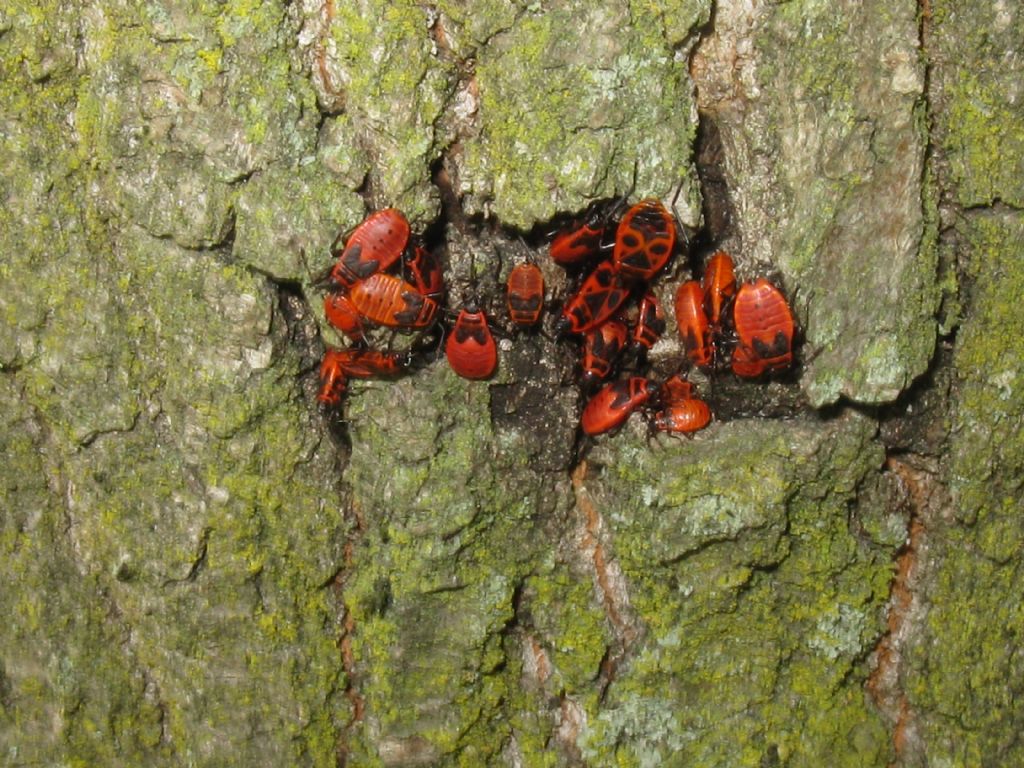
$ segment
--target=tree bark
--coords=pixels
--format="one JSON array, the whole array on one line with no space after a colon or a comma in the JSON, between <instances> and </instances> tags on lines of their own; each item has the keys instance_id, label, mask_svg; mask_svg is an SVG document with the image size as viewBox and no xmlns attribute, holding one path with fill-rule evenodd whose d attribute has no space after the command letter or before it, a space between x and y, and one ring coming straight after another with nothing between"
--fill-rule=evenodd
<instances>
[{"instance_id":1,"label":"tree bark","mask_svg":"<svg viewBox=\"0 0 1024 768\"><path fill-rule=\"evenodd\" d=\"M1024 270L1023 12L1011 2L576 2L317 0L219 3L15 0L0 11L2 240L0 263L0 579L0 754L9 766L54 765L960 766L1021 764L1022 545ZM716 420L692 440L651 438L637 417L617 434L582 440L572 340L502 331L500 369L490 381L466 382L427 354L405 377L351 382L340 414L316 407L317 369L324 347L343 343L324 320L318 275L331 265L331 244L372 210L397 205L444 262L449 312L476 300L504 326L504 279L515 262L534 260L548 278L548 328L572 281L546 257L546 235L597 200L662 198L692 240L655 287L665 301L714 246L733 252L742 281L768 274L790 296L800 328L795 372L764 382L740 382L725 371L693 376ZM679 370L683 354L673 328L651 354L652 377ZM374 344L418 345L373 331Z\"/></svg>"}]
</instances>

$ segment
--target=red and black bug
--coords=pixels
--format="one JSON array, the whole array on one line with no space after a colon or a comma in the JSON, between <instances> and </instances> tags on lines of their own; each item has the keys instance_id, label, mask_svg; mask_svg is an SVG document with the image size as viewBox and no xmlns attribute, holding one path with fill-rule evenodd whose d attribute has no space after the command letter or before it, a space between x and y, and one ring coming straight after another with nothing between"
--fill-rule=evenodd
<instances>
[{"instance_id":1,"label":"red and black bug","mask_svg":"<svg viewBox=\"0 0 1024 768\"><path fill-rule=\"evenodd\" d=\"M611 319L584 334L581 368L581 375L583 386L589 386L609 375L617 359L624 349L628 336L628 329L624 323L616 319Z\"/></svg>"},{"instance_id":2,"label":"red and black bug","mask_svg":"<svg viewBox=\"0 0 1024 768\"><path fill-rule=\"evenodd\" d=\"M407 369L411 361L411 354L407 352L385 352L373 349L355 348L342 349L332 348L327 350L324 357L325 365L329 360L331 367L339 368L346 377L367 378L377 376L396 376Z\"/></svg>"},{"instance_id":3,"label":"red and black bug","mask_svg":"<svg viewBox=\"0 0 1024 768\"><path fill-rule=\"evenodd\" d=\"M659 403L663 405L667 405L693 398L693 384L678 374L675 374L666 380L659 389L657 398Z\"/></svg>"},{"instance_id":4,"label":"red and black bug","mask_svg":"<svg viewBox=\"0 0 1024 768\"><path fill-rule=\"evenodd\" d=\"M518 326L526 328L536 324L542 311L544 299L544 279L540 269L536 265L528 263L521 263L511 270L507 282L507 305L510 319Z\"/></svg>"},{"instance_id":5,"label":"red and black bug","mask_svg":"<svg viewBox=\"0 0 1024 768\"><path fill-rule=\"evenodd\" d=\"M606 260L598 265L583 283L577 292L563 305L562 316L556 325L556 333L583 333L598 326L612 316L619 309L629 296L630 288L617 272L611 260Z\"/></svg>"},{"instance_id":6,"label":"red and black bug","mask_svg":"<svg viewBox=\"0 0 1024 768\"><path fill-rule=\"evenodd\" d=\"M711 418L711 413L707 404L702 400L695 398L687 398L667 405L653 415L651 423L655 430L664 432L686 434L698 431L709 425Z\"/></svg>"},{"instance_id":7,"label":"red and black bug","mask_svg":"<svg viewBox=\"0 0 1024 768\"><path fill-rule=\"evenodd\" d=\"M321 385L316 399L321 403L328 406L336 406L341 402L341 398L347 387L347 378L338 359L330 354L331 350L327 351L321 363L319 374Z\"/></svg>"},{"instance_id":8,"label":"red and black bug","mask_svg":"<svg viewBox=\"0 0 1024 768\"><path fill-rule=\"evenodd\" d=\"M413 247L407 250L403 259L403 272L408 281L424 296L432 299L436 302L440 302L445 292L444 277L440 263L434 254L417 242Z\"/></svg>"},{"instance_id":9,"label":"red and black bug","mask_svg":"<svg viewBox=\"0 0 1024 768\"><path fill-rule=\"evenodd\" d=\"M658 199L647 198L634 205L626 212L618 226L613 254L613 263L618 273L629 280L649 281L667 264L675 246L676 226L674 218Z\"/></svg>"},{"instance_id":10,"label":"red and black bug","mask_svg":"<svg viewBox=\"0 0 1024 768\"><path fill-rule=\"evenodd\" d=\"M445 345L446 356L453 371L460 376L469 379L486 379L492 375L497 365L497 349L484 312L473 304L461 310Z\"/></svg>"},{"instance_id":11,"label":"red and black bug","mask_svg":"<svg viewBox=\"0 0 1024 768\"><path fill-rule=\"evenodd\" d=\"M657 390L657 386L651 381L642 377L635 376L627 379L611 382L598 391L585 406L581 416L581 426L585 434L593 436L607 432L623 424L633 412L642 406Z\"/></svg>"},{"instance_id":12,"label":"red and black bug","mask_svg":"<svg viewBox=\"0 0 1024 768\"><path fill-rule=\"evenodd\" d=\"M630 343L635 351L650 350L657 342L666 329L666 321L660 304L653 292L648 291L640 301L637 321L630 335Z\"/></svg>"},{"instance_id":13,"label":"red and black bug","mask_svg":"<svg viewBox=\"0 0 1024 768\"><path fill-rule=\"evenodd\" d=\"M343 333L352 341L356 343L364 341L364 330L360 314L345 294L338 292L330 292L324 298L324 308L325 316L328 322Z\"/></svg>"},{"instance_id":14,"label":"red and black bug","mask_svg":"<svg viewBox=\"0 0 1024 768\"><path fill-rule=\"evenodd\" d=\"M338 257L338 261L330 271L329 278L336 285L350 287L376 273L386 270L400 258L409 240L410 226L405 216L396 208L387 208L370 215L353 230L345 242L344 248L339 248L340 235L332 246L332 253Z\"/></svg>"},{"instance_id":15,"label":"red and black bug","mask_svg":"<svg viewBox=\"0 0 1024 768\"><path fill-rule=\"evenodd\" d=\"M411 353L393 353L361 348L329 348L325 353L320 369L321 385L317 399L326 405L337 405L347 386L348 377L367 378L375 376L395 376L407 369L411 360Z\"/></svg>"},{"instance_id":16,"label":"red and black bug","mask_svg":"<svg viewBox=\"0 0 1024 768\"><path fill-rule=\"evenodd\" d=\"M713 360L714 352L710 337L710 327L703 305L703 292L699 283L693 280L682 283L677 289L674 306L677 323L687 356L693 364L700 366L710 366Z\"/></svg>"},{"instance_id":17,"label":"red and black bug","mask_svg":"<svg viewBox=\"0 0 1024 768\"><path fill-rule=\"evenodd\" d=\"M704 307L710 324L715 331L720 328L723 322L725 309L736 293L736 284L733 259L724 251L719 250L710 257L705 268L702 284L704 295Z\"/></svg>"},{"instance_id":18,"label":"red and black bug","mask_svg":"<svg viewBox=\"0 0 1024 768\"><path fill-rule=\"evenodd\" d=\"M575 221L568 227L554 235L549 246L549 252L553 261L563 267L570 268L576 267L599 255L605 246L604 240L612 212L607 204L594 203L583 218Z\"/></svg>"},{"instance_id":19,"label":"red and black bug","mask_svg":"<svg viewBox=\"0 0 1024 768\"><path fill-rule=\"evenodd\" d=\"M435 321L438 305L434 300L418 292L413 285L397 277L383 273L375 273L366 279L356 283L349 292L349 301L362 317L376 324L390 327L410 329L429 327Z\"/></svg>"},{"instance_id":20,"label":"red and black bug","mask_svg":"<svg viewBox=\"0 0 1024 768\"><path fill-rule=\"evenodd\" d=\"M752 284L744 284L737 293L733 309L733 323L737 340L732 359L732 369L736 375L749 378L757 377L768 371L778 371L790 367L793 359L792 348L795 326L791 309L781 291L764 278L760 278Z\"/></svg>"}]
</instances>

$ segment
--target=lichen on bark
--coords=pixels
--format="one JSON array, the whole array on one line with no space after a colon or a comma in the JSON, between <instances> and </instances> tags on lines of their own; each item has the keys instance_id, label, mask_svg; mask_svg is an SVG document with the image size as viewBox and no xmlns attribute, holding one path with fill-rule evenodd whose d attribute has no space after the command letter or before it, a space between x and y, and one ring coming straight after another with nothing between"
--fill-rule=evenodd
<instances>
[{"instance_id":1,"label":"lichen on bark","mask_svg":"<svg viewBox=\"0 0 1024 768\"><path fill-rule=\"evenodd\" d=\"M905 3L572 2L267 2L15 3L0 11L0 190L0 447L0 611L0 754L13 765L673 765L961 765L1018 763L1019 610L1020 506L1020 207L1019 10L1005 4ZM694 440L649 438L638 419L592 446L579 442L570 344L537 333L502 337L499 373L489 382L464 382L432 358L398 381L353 382L340 415L315 409L315 365L326 341L314 276L330 263L329 244L372 208L398 204L444 254L453 307L476 291L501 316L500 284L513 260L541 255L549 219L623 193L673 200L691 235L702 203L692 156L700 135L697 110L723 137L715 171L731 197L734 230L698 245L732 247L744 277L778 272L803 324L800 381L741 384L716 371L702 382L721 416ZM923 406L929 381L953 382L927 393L938 414L910 440L891 437ZM949 312L935 359L940 265ZM903 467L927 467L927 483L907 490ZM553 291L570 291L566 278L544 261ZM700 268L701 249L673 277Z\"/></svg>"},{"instance_id":2,"label":"lichen on bark","mask_svg":"<svg viewBox=\"0 0 1024 768\"><path fill-rule=\"evenodd\" d=\"M716 124L725 148L723 160L739 222L728 243L735 251L744 279L776 270L793 298L810 351L800 382L813 406L822 407L843 398L864 403L893 402L927 367L935 346L936 272L935 223L927 220L923 183L926 137L923 107L924 71L918 48L917 8L913 2L830 5L816 2L761 4L719 3L715 27L697 55L693 67L698 86L698 105Z\"/></svg>"},{"instance_id":3,"label":"lichen on bark","mask_svg":"<svg viewBox=\"0 0 1024 768\"><path fill-rule=\"evenodd\" d=\"M229 258L236 185L247 174L297 150L284 135L308 135L299 106L312 92L289 74L289 54L277 32L282 6L199 8L168 20L156 4L142 23L115 5L72 13L61 4L27 6L8 9L11 26L3 33L4 111L14 131L3 145L4 165L12 171L2 226L11 257L4 260L3 384L11 406L9 470L4 479L4 571L12 599L1 643L4 691L0 730L3 753L14 765L58 760L73 765L333 762L336 729L345 712L336 658L333 596L324 586L339 565L346 526L333 477L336 463L298 394L298 361L275 307L275 293L263 278ZM280 100L240 98L255 88L255 71L246 61L261 61L260 87Z\"/></svg>"},{"instance_id":4,"label":"lichen on bark","mask_svg":"<svg viewBox=\"0 0 1024 768\"><path fill-rule=\"evenodd\" d=\"M470 48L475 58L474 81L479 121L457 162L461 187L469 210L489 210L514 227L528 227L558 212L582 208L586 201L634 191L669 198L679 184L684 188L677 205L688 223L696 224L697 189L690 157L695 130L690 82L683 65L696 40L695 31L707 18L707 2L666 3L660 8L625 2L596 6L573 2L555 5L544 12L533 6L524 6L507 26L487 30L485 39L468 18L477 15L476 7L463 8L454 18L458 49ZM458 39L463 30L476 37Z\"/></svg>"},{"instance_id":5,"label":"lichen on bark","mask_svg":"<svg viewBox=\"0 0 1024 768\"><path fill-rule=\"evenodd\" d=\"M1022 751L1012 735L1023 715L1010 692L1023 671L1014 651L1024 633L1024 622L1013 602L1005 599L1021 589L1018 565L1022 546L1020 477L1024 458L1024 438L1020 432L1024 410L1017 362L1022 354L1018 303L1024 284L1019 255L1024 242L1024 218L1017 212L988 212L974 215L960 225L972 288L971 314L959 331L955 356L957 378L955 403L951 417L949 464L946 476L950 497L946 514L931 521L934 540L930 578L925 593L929 608L921 632L911 647L906 683L910 702L919 714L920 740L913 753L918 765L947 760L950 764L981 764L993 757L1003 765L1020 761Z\"/></svg>"},{"instance_id":6,"label":"lichen on bark","mask_svg":"<svg viewBox=\"0 0 1024 768\"><path fill-rule=\"evenodd\" d=\"M596 765L618 760L630 765L685 764L761 765L772 759L795 765L812 764L825 756L852 764L884 764L890 749L886 729L866 701L861 687L868 672L862 660L881 632L881 609L890 575L890 546L858 539L850 522L866 512L856 509L856 487L877 469L883 455L867 419L847 418L827 425L795 422L773 424L739 421L710 428L711 451L704 441L649 448L641 441L623 440L592 455L587 487L603 517L609 547L621 567L636 627L628 662L616 675L603 702L580 737L584 754ZM801 722L800 732L787 736L786 722Z\"/></svg>"}]
</instances>

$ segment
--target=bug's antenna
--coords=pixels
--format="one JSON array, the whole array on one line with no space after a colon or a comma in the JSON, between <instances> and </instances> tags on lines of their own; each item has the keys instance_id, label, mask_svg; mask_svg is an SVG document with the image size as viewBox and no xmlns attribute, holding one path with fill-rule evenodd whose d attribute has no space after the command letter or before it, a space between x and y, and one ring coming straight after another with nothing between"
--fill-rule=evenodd
<instances>
[{"instance_id":1,"label":"bug's antenna","mask_svg":"<svg viewBox=\"0 0 1024 768\"><path fill-rule=\"evenodd\" d=\"M639 159L635 157L631 185L623 199L626 200L635 192L638 178L638 173Z\"/></svg>"}]
</instances>

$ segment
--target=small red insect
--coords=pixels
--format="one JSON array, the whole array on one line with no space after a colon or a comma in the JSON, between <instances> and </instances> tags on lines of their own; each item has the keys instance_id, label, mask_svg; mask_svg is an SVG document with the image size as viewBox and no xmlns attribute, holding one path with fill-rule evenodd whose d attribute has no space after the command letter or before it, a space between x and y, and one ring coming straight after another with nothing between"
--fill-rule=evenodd
<instances>
[{"instance_id":1,"label":"small red insect","mask_svg":"<svg viewBox=\"0 0 1024 768\"><path fill-rule=\"evenodd\" d=\"M407 249L403 262L404 275L419 293L438 302L443 298L445 291L443 271L437 257L417 242L411 249Z\"/></svg>"},{"instance_id":2,"label":"small red insect","mask_svg":"<svg viewBox=\"0 0 1024 768\"><path fill-rule=\"evenodd\" d=\"M544 279L540 269L536 265L528 263L521 263L510 272L507 282L507 304L510 319L517 325L523 328L533 326L538 320L543 307L544 295Z\"/></svg>"},{"instance_id":3,"label":"small red insect","mask_svg":"<svg viewBox=\"0 0 1024 768\"><path fill-rule=\"evenodd\" d=\"M586 405L581 416L581 426L586 435L598 435L616 428L625 422L632 413L643 405L657 390L657 386L651 381L642 377L630 377L629 379L614 381L604 386Z\"/></svg>"},{"instance_id":4,"label":"small red insect","mask_svg":"<svg viewBox=\"0 0 1024 768\"><path fill-rule=\"evenodd\" d=\"M333 326L344 333L348 338L357 343L364 339L364 331L360 314L345 295L339 292L330 292L324 298L324 310L327 321Z\"/></svg>"},{"instance_id":5,"label":"small red insect","mask_svg":"<svg viewBox=\"0 0 1024 768\"><path fill-rule=\"evenodd\" d=\"M322 403L333 406L338 404L347 386L347 382L349 377L366 378L377 376L394 376L400 374L410 365L411 353L389 353L371 349L349 348L345 349L329 348L325 353L320 369L321 386L317 398Z\"/></svg>"},{"instance_id":6,"label":"small red insect","mask_svg":"<svg viewBox=\"0 0 1024 768\"><path fill-rule=\"evenodd\" d=\"M719 250L712 255L708 261L705 270L702 283L704 295L704 307L710 323L714 329L720 328L723 321L723 314L726 306L736 294L736 283L734 271L734 263L729 254L724 251Z\"/></svg>"},{"instance_id":7,"label":"small red insect","mask_svg":"<svg viewBox=\"0 0 1024 768\"><path fill-rule=\"evenodd\" d=\"M693 398L693 384L678 374L675 374L665 381L659 389L658 396L658 401L663 405L667 405Z\"/></svg>"},{"instance_id":8,"label":"small red insect","mask_svg":"<svg viewBox=\"0 0 1024 768\"><path fill-rule=\"evenodd\" d=\"M625 324L619 320L612 319L585 333L581 366L582 372L581 376L584 386L588 386L608 376L615 362L625 347L628 336L628 330Z\"/></svg>"},{"instance_id":9,"label":"small red insect","mask_svg":"<svg viewBox=\"0 0 1024 768\"><path fill-rule=\"evenodd\" d=\"M759 376L768 371L780 371L792 365L792 347L795 325L791 309L781 291L764 278L759 278L755 283L743 285L737 293L733 309L733 321L737 342L732 359L732 369L737 376L752 378Z\"/></svg>"},{"instance_id":10,"label":"small red insect","mask_svg":"<svg viewBox=\"0 0 1024 768\"><path fill-rule=\"evenodd\" d=\"M629 287L617 273L611 260L606 260L598 265L583 283L575 295L565 302L562 312L562 316L556 325L556 334L569 333L583 333L598 326L612 316L628 298L630 291Z\"/></svg>"},{"instance_id":11,"label":"small red insect","mask_svg":"<svg viewBox=\"0 0 1024 768\"><path fill-rule=\"evenodd\" d=\"M661 202L653 198L647 198L632 206L623 217L617 228L613 259L616 270L626 279L648 281L665 266L672 254L675 245L676 233L675 220Z\"/></svg>"},{"instance_id":12,"label":"small red insect","mask_svg":"<svg viewBox=\"0 0 1024 768\"><path fill-rule=\"evenodd\" d=\"M648 291L640 301L637 321L630 335L631 346L636 350L650 350L657 342L665 331L666 323L660 303L653 292Z\"/></svg>"},{"instance_id":13,"label":"small red insect","mask_svg":"<svg viewBox=\"0 0 1024 768\"><path fill-rule=\"evenodd\" d=\"M714 356L714 348L710 340L710 326L703 307L703 294L700 284L691 280L681 284L676 292L674 308L680 334L688 357L696 366L710 366Z\"/></svg>"},{"instance_id":14,"label":"small red insect","mask_svg":"<svg viewBox=\"0 0 1024 768\"><path fill-rule=\"evenodd\" d=\"M341 235L332 246L332 254L337 255L339 259L330 272L330 280L339 286L350 287L376 273L385 270L398 260L408 243L410 228L408 221L400 211L394 208L387 208L370 215L353 230L338 254Z\"/></svg>"},{"instance_id":15,"label":"small red insect","mask_svg":"<svg viewBox=\"0 0 1024 768\"><path fill-rule=\"evenodd\" d=\"M427 328L435 321L438 305L434 300L418 292L415 287L400 278L383 273L375 273L366 279L356 283L349 292L349 301L362 317L379 325L401 328Z\"/></svg>"},{"instance_id":16,"label":"small red insect","mask_svg":"<svg viewBox=\"0 0 1024 768\"><path fill-rule=\"evenodd\" d=\"M484 312L472 304L460 311L445 347L447 359L453 371L460 376L469 379L486 379L492 375L497 365L497 349Z\"/></svg>"},{"instance_id":17,"label":"small red insect","mask_svg":"<svg viewBox=\"0 0 1024 768\"><path fill-rule=\"evenodd\" d=\"M321 403L328 406L335 406L339 404L347 386L347 378L339 361L329 353L333 350L327 350L321 364L319 374L321 385L316 399Z\"/></svg>"},{"instance_id":18,"label":"small red insect","mask_svg":"<svg viewBox=\"0 0 1024 768\"><path fill-rule=\"evenodd\" d=\"M711 413L707 404L702 400L695 398L688 398L667 405L661 410L656 412L651 420L654 429L665 432L689 434L704 428L710 423Z\"/></svg>"},{"instance_id":19,"label":"small red insect","mask_svg":"<svg viewBox=\"0 0 1024 768\"><path fill-rule=\"evenodd\" d=\"M351 348L342 349L332 348L325 352L324 365L329 361L331 366L339 368L346 377L367 378L375 376L395 376L407 369L411 361L411 353L385 352L373 349Z\"/></svg>"},{"instance_id":20,"label":"small red insect","mask_svg":"<svg viewBox=\"0 0 1024 768\"><path fill-rule=\"evenodd\" d=\"M611 213L604 204L594 204L589 211L582 219L575 222L568 228L554 235L549 247L549 252L553 261L563 267L575 267L598 255L604 247L604 239Z\"/></svg>"}]
</instances>

